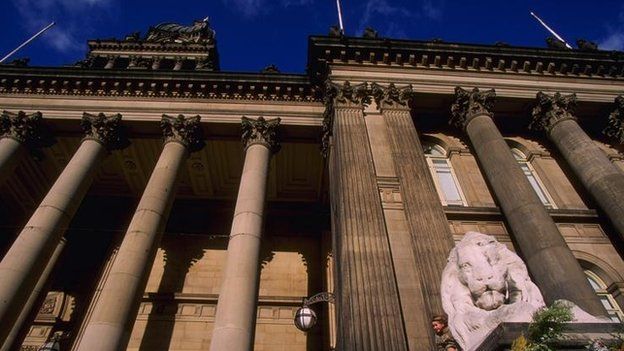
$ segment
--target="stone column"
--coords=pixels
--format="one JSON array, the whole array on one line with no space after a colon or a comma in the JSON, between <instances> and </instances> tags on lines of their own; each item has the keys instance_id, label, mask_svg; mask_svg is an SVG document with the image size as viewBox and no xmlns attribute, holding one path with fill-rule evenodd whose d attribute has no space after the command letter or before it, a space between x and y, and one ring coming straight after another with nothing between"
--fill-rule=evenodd
<instances>
[{"instance_id":1,"label":"stone column","mask_svg":"<svg viewBox=\"0 0 624 351\"><path fill-rule=\"evenodd\" d=\"M66 242L65 238L62 238L53 253L46 267L42 273L35 287L31 293L25 305L1 348L0 346L0 351L9 351L13 346L18 347L14 344L18 337L22 328L29 318L32 318L32 314L36 311L31 311L38 300L39 300L40 294L46 286L48 279L54 268L65 246Z\"/></svg>"},{"instance_id":2,"label":"stone column","mask_svg":"<svg viewBox=\"0 0 624 351\"><path fill-rule=\"evenodd\" d=\"M557 227L515 160L508 146L492 120L492 108L495 95L494 90L480 92L477 88L470 92L457 87L455 101L452 107L451 123L463 129L468 136L475 151L483 172L491 187L505 217L520 252L548 305L559 299L566 299L572 301L586 311L594 315L606 316L606 312L588 282L579 264L564 240Z\"/></svg>"},{"instance_id":3,"label":"stone column","mask_svg":"<svg viewBox=\"0 0 624 351\"><path fill-rule=\"evenodd\" d=\"M100 163L110 150L123 146L122 140L118 132L121 114L108 117L102 114L96 116L84 113L82 125L86 135L78 149L0 263L0 326L0 343L3 343L26 303L30 293L34 289L60 240L89 188Z\"/></svg>"},{"instance_id":4,"label":"stone column","mask_svg":"<svg viewBox=\"0 0 624 351\"><path fill-rule=\"evenodd\" d=\"M328 126L332 133L329 152L330 196L333 240L336 269L336 303L338 324L337 349L345 351L407 350L407 340L400 307L400 300L383 213L363 111L363 104L368 103L370 91L366 85L352 86L347 81L341 87L329 82L326 90Z\"/></svg>"},{"instance_id":5,"label":"stone column","mask_svg":"<svg viewBox=\"0 0 624 351\"><path fill-rule=\"evenodd\" d=\"M77 348L80 351L114 351L126 349L151 268L174 201L178 176L190 152L198 150L203 146L200 124L200 117L185 118L181 114L176 118L163 115L161 122L164 136L164 147L121 244L118 252L88 324Z\"/></svg>"},{"instance_id":6,"label":"stone column","mask_svg":"<svg viewBox=\"0 0 624 351\"><path fill-rule=\"evenodd\" d=\"M607 127L603 130L603 134L604 134L611 139L617 144L624 144L624 95L620 95L615 99L615 103L616 109L609 115Z\"/></svg>"},{"instance_id":7,"label":"stone column","mask_svg":"<svg viewBox=\"0 0 624 351\"><path fill-rule=\"evenodd\" d=\"M12 173L19 160L20 156L28 149L35 152L40 147L51 145L51 140L42 124L42 116L40 112L36 112L29 115L20 110L17 114L6 111L3 111L0 117L0 184L2 184Z\"/></svg>"},{"instance_id":8,"label":"stone column","mask_svg":"<svg viewBox=\"0 0 624 351\"><path fill-rule=\"evenodd\" d=\"M412 96L411 85L400 90L391 83L386 89L378 85L373 85L373 92L376 102L382 113L387 126L392 154L399 180L401 194L417 262L418 270L421 276L421 283L424 288L424 298L428 307L424 313L429 329L429 318L433 315L443 312L440 296L440 284L443 271L446 265L448 254L454 245L448 222L434 184L417 131L412 120L408 103Z\"/></svg>"},{"instance_id":9,"label":"stone column","mask_svg":"<svg viewBox=\"0 0 624 351\"><path fill-rule=\"evenodd\" d=\"M556 147L581 183L590 194L596 203L605 213L615 228L621 239L624 239L624 173L608 159L607 155L589 137L578 124L574 115L574 110L576 103L576 95L574 94L564 96L557 92L552 96L539 92L537 96L537 104L533 111L533 120L528 128L536 130L543 130Z\"/></svg>"},{"instance_id":10,"label":"stone column","mask_svg":"<svg viewBox=\"0 0 624 351\"><path fill-rule=\"evenodd\" d=\"M263 216L268 173L271 154L279 150L277 130L281 119L266 120L261 117L256 120L242 117L242 137L246 153L227 251L223 280L219 294L214 328L210 347L210 351L253 351L260 268L260 248L263 225Z\"/></svg>"}]
</instances>

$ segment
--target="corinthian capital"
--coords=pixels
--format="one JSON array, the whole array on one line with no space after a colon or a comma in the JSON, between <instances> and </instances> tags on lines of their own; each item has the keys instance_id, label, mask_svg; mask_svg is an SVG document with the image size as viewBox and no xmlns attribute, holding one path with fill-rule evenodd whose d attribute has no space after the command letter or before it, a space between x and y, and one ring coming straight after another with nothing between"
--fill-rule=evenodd
<instances>
[{"instance_id":1,"label":"corinthian capital","mask_svg":"<svg viewBox=\"0 0 624 351\"><path fill-rule=\"evenodd\" d=\"M23 110L16 113L12 113L7 111L3 111L0 117L0 138L11 138L18 141L33 151L39 148L49 146L54 142L48 131L44 126L42 120L42 115L39 111L28 115Z\"/></svg>"},{"instance_id":2,"label":"corinthian capital","mask_svg":"<svg viewBox=\"0 0 624 351\"><path fill-rule=\"evenodd\" d=\"M177 142L185 146L191 153L199 150L204 147L203 135L200 123L200 117L199 115L187 118L181 114L176 117L170 116L163 114L160 125L163 133L165 143L172 142Z\"/></svg>"},{"instance_id":3,"label":"corinthian capital","mask_svg":"<svg viewBox=\"0 0 624 351\"><path fill-rule=\"evenodd\" d=\"M390 107L408 107L409 102L413 96L413 90L411 84L401 88L397 88L394 83L390 83L386 88L376 83L371 83L371 93L379 108Z\"/></svg>"},{"instance_id":4,"label":"corinthian capital","mask_svg":"<svg viewBox=\"0 0 624 351\"><path fill-rule=\"evenodd\" d=\"M607 126L603 131L603 134L614 140L618 143L624 144L624 95L619 95L615 100L616 109L609 115Z\"/></svg>"},{"instance_id":5,"label":"corinthian capital","mask_svg":"<svg viewBox=\"0 0 624 351\"><path fill-rule=\"evenodd\" d=\"M273 152L279 151L280 145L278 138L278 127L280 123L280 118L270 120L266 120L262 117L260 117L256 120L242 116L242 141L246 148L255 144L260 144L265 146Z\"/></svg>"},{"instance_id":6,"label":"corinthian capital","mask_svg":"<svg viewBox=\"0 0 624 351\"><path fill-rule=\"evenodd\" d=\"M130 142L125 138L120 121L121 122L122 115L118 114L107 116L103 113L96 115L90 114L85 112L81 122L81 126L85 134L84 140L93 140L97 141L103 145L109 150L121 149L127 146Z\"/></svg>"},{"instance_id":7,"label":"corinthian capital","mask_svg":"<svg viewBox=\"0 0 624 351\"><path fill-rule=\"evenodd\" d=\"M326 83L325 92L325 97L326 103L333 102L337 102L342 104L359 105L370 103L370 90L366 82L352 86L350 82L346 81L341 85L332 82L328 79Z\"/></svg>"},{"instance_id":8,"label":"corinthian capital","mask_svg":"<svg viewBox=\"0 0 624 351\"><path fill-rule=\"evenodd\" d=\"M494 102L496 95L494 89L482 91L475 87L471 92L460 87L455 87L455 100L451 107L451 118L449 122L451 124L461 128L465 128L468 122L474 117L480 115L486 115L491 116L493 115L492 111Z\"/></svg>"},{"instance_id":9,"label":"corinthian capital","mask_svg":"<svg viewBox=\"0 0 624 351\"><path fill-rule=\"evenodd\" d=\"M536 130L544 130L548 132L552 129L555 124L562 120L570 119L574 119L573 113L576 106L576 94L564 95L557 92L552 96L546 94L542 92L538 92L536 96L537 102L532 112L532 120L529 126L529 129Z\"/></svg>"}]
</instances>

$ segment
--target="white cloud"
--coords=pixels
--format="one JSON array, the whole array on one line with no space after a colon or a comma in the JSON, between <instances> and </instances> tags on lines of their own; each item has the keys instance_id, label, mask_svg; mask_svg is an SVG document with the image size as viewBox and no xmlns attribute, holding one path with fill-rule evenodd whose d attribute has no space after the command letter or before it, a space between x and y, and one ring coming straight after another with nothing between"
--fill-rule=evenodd
<instances>
[{"instance_id":1,"label":"white cloud","mask_svg":"<svg viewBox=\"0 0 624 351\"><path fill-rule=\"evenodd\" d=\"M442 13L443 1L437 1L434 6L433 0L421 0L419 4L415 6L415 11L405 7L392 5L388 0L367 0L358 27L356 35L361 34L367 26L370 26L372 21L381 17L385 17L383 21L378 21L384 23L384 28L380 28L381 35L396 38L406 38L407 35L397 22L397 19L424 19L440 20ZM394 20L388 20L388 17L393 17Z\"/></svg>"},{"instance_id":2,"label":"white cloud","mask_svg":"<svg viewBox=\"0 0 624 351\"><path fill-rule=\"evenodd\" d=\"M258 14L263 9L264 0L222 0L227 5L232 5L246 17L252 17Z\"/></svg>"},{"instance_id":3,"label":"white cloud","mask_svg":"<svg viewBox=\"0 0 624 351\"><path fill-rule=\"evenodd\" d=\"M624 32L615 32L610 35L599 42L599 48L603 50L613 50L624 51Z\"/></svg>"},{"instance_id":4,"label":"white cloud","mask_svg":"<svg viewBox=\"0 0 624 351\"><path fill-rule=\"evenodd\" d=\"M609 34L598 41L598 45L600 49L605 50L613 50L624 51L624 5L623 5L618 16L618 21L614 24L612 23L607 26Z\"/></svg>"},{"instance_id":5,"label":"white cloud","mask_svg":"<svg viewBox=\"0 0 624 351\"><path fill-rule=\"evenodd\" d=\"M271 5L271 1L267 0L222 0L224 4L234 7L234 10L239 11L246 17L253 17L262 13L268 10ZM279 0L278 5L283 7L302 6L311 4L316 0Z\"/></svg>"},{"instance_id":6,"label":"white cloud","mask_svg":"<svg viewBox=\"0 0 624 351\"><path fill-rule=\"evenodd\" d=\"M95 8L100 10L111 5L116 0L12 0L21 19L25 30L29 32L28 34L33 34L54 20L58 24L54 27L46 32L42 40L57 51L65 53L81 51L84 47L84 38L78 39L77 36L84 33L90 28L89 23L89 19L84 15Z\"/></svg>"}]
</instances>

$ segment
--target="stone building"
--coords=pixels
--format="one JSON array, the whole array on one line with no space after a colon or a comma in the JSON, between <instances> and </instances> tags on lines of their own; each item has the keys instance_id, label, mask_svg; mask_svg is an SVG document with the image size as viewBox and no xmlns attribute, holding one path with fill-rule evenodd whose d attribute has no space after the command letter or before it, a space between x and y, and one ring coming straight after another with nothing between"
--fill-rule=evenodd
<instances>
[{"instance_id":1,"label":"stone building","mask_svg":"<svg viewBox=\"0 0 624 351\"><path fill-rule=\"evenodd\" d=\"M215 35L205 21L190 26L163 24L121 39L90 40L87 59L66 67L29 67L23 60L0 66L0 183L1 268L0 272L0 341L3 350L35 350L57 334L62 351L137 350L282 350L431 350L430 316L441 311L440 276L452 245L469 229L492 235L520 254L548 303L565 297L589 312L621 321L624 302L624 125L624 53L600 51L588 45L573 50L458 44L439 41L403 41L380 38L371 30L362 38L341 36L339 31L309 38L307 74L284 74L272 65L259 73L220 72ZM303 299L321 292L333 292L336 303L314 304L319 324L306 334L294 327L293 318Z\"/></svg>"}]
</instances>

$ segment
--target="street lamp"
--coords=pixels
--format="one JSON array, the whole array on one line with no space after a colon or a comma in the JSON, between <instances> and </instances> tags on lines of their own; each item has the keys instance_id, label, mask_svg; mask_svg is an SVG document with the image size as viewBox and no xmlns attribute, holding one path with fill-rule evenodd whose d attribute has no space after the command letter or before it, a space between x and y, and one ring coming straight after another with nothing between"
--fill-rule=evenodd
<instances>
[{"instance_id":1,"label":"street lamp","mask_svg":"<svg viewBox=\"0 0 624 351\"><path fill-rule=\"evenodd\" d=\"M306 332L315 326L317 320L317 316L314 310L309 307L311 305L316 303L323 302L334 303L334 294L327 292L322 292L308 298L304 298L302 306L297 311L294 318L294 323L297 328L302 331Z\"/></svg>"},{"instance_id":2,"label":"street lamp","mask_svg":"<svg viewBox=\"0 0 624 351\"><path fill-rule=\"evenodd\" d=\"M59 340L64 339L68 337L68 335L61 332L55 332L52 337L39 348L38 351L60 351L60 344Z\"/></svg>"}]
</instances>

